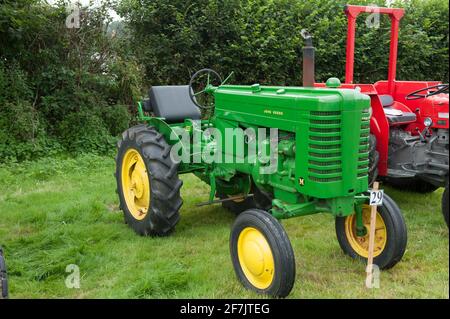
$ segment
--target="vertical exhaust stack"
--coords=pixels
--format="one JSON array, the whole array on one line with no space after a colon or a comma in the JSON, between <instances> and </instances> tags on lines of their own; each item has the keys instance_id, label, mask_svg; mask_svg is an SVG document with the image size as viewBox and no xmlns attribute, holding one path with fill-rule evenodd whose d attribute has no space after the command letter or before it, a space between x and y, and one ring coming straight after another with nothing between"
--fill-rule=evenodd
<instances>
[{"instance_id":1,"label":"vertical exhaust stack","mask_svg":"<svg viewBox=\"0 0 450 319\"><path fill-rule=\"evenodd\" d=\"M301 33L302 36L305 40L305 45L303 48L303 87L314 87L315 79L315 49L312 43L312 36L307 31L303 29Z\"/></svg>"}]
</instances>

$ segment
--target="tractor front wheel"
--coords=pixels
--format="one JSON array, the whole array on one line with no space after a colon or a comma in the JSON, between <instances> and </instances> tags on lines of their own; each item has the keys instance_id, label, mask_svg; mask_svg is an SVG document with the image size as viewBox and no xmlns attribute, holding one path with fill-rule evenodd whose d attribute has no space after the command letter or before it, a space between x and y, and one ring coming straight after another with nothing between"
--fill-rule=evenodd
<instances>
[{"instance_id":1,"label":"tractor front wheel","mask_svg":"<svg viewBox=\"0 0 450 319\"><path fill-rule=\"evenodd\" d=\"M383 205L378 207L376 218L376 224L374 254L374 264L381 269L389 269L399 262L402 258L406 248L407 240L407 231L405 222L401 212L397 205L390 197L384 194ZM363 223L366 229L365 233L362 237L357 231L356 226L356 215L354 214L344 217L337 217L335 224L337 238L341 248L346 254L353 258L361 259L367 261L368 255L371 206L367 205L363 205Z\"/></svg>"},{"instance_id":2,"label":"tractor front wheel","mask_svg":"<svg viewBox=\"0 0 450 319\"><path fill-rule=\"evenodd\" d=\"M170 156L170 146L156 129L145 124L132 127L124 132L118 144L118 153L116 159L116 177L120 206L124 213L126 223L136 232L141 235L150 235L163 236L167 235L172 231L179 220L179 210L182 204L182 200L180 196L180 190L182 183L177 174L177 165Z\"/></svg>"},{"instance_id":3,"label":"tractor front wheel","mask_svg":"<svg viewBox=\"0 0 450 319\"><path fill-rule=\"evenodd\" d=\"M449 226L449 183L448 178L446 184L442 197L442 207L441 205L443 215L446 222L447 226Z\"/></svg>"},{"instance_id":4,"label":"tractor front wheel","mask_svg":"<svg viewBox=\"0 0 450 319\"><path fill-rule=\"evenodd\" d=\"M280 223L271 215L265 211L257 209L249 209L242 213L237 217L232 229L230 239L230 248L232 261L236 275L241 282L245 287L258 293L265 294L275 297L284 297L288 295L293 288L295 277L295 263L293 250L287 235Z\"/></svg>"}]
</instances>

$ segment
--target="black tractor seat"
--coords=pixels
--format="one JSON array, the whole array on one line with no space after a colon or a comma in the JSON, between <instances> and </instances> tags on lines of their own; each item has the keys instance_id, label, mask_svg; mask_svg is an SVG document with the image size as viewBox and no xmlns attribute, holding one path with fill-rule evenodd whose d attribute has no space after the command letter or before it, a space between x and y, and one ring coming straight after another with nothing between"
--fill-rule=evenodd
<instances>
[{"instance_id":1,"label":"black tractor seat","mask_svg":"<svg viewBox=\"0 0 450 319\"><path fill-rule=\"evenodd\" d=\"M152 112L157 117L164 118L167 123L181 123L186 119L201 120L201 113L200 111L190 98L189 93L189 88L188 84L183 86L152 86L149 92L149 99L144 106L145 111Z\"/></svg>"},{"instance_id":2,"label":"black tractor seat","mask_svg":"<svg viewBox=\"0 0 450 319\"><path fill-rule=\"evenodd\" d=\"M415 122L417 119L416 114L411 112L404 112L400 110L393 108L394 100L391 95L379 95L380 100L389 123L393 125L396 124L401 124Z\"/></svg>"},{"instance_id":3,"label":"black tractor seat","mask_svg":"<svg viewBox=\"0 0 450 319\"><path fill-rule=\"evenodd\" d=\"M379 95L380 100L383 107L388 107L393 105L394 104L394 100L392 96L390 95Z\"/></svg>"}]
</instances>

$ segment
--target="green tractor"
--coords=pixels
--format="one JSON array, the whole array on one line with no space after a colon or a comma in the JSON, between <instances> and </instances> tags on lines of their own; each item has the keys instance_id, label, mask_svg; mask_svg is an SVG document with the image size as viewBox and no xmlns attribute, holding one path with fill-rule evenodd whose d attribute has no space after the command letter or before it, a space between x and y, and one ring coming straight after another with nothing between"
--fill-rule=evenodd
<instances>
[{"instance_id":1,"label":"green tractor","mask_svg":"<svg viewBox=\"0 0 450 319\"><path fill-rule=\"evenodd\" d=\"M256 292L277 297L286 297L294 286L295 274L294 253L287 234L278 220L324 212L334 215L337 238L344 253L353 258L364 260L368 259L370 213L368 185L370 98L354 89L339 89L339 79L328 79L326 88L314 88L314 51L310 37L306 35L307 45L304 49L304 87L280 87L253 85L227 85L214 70L208 69L197 71L186 86L153 86L150 90L149 99L138 105L139 118L143 123L125 131L119 143L116 161L116 176L120 205L129 226L141 235L164 236L171 234L180 218L182 174L191 173L210 185L209 200L205 204L219 203L237 214L230 236L231 259L237 276L244 286ZM405 251L407 239L406 228L402 214L395 202L386 195L377 212L374 254L374 263L381 269L390 268L400 261Z\"/></svg>"}]
</instances>

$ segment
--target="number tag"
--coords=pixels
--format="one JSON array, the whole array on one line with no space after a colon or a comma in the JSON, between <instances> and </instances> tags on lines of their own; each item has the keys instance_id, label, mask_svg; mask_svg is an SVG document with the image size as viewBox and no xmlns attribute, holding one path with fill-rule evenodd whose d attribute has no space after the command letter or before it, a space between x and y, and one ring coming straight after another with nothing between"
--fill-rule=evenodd
<instances>
[{"instance_id":1,"label":"number tag","mask_svg":"<svg viewBox=\"0 0 450 319\"><path fill-rule=\"evenodd\" d=\"M380 206L383 204L384 190L371 190L370 193L370 197L369 204L373 206Z\"/></svg>"}]
</instances>

